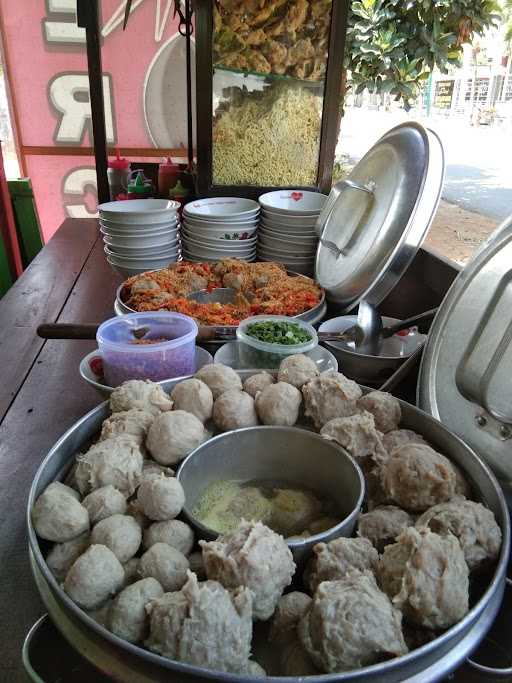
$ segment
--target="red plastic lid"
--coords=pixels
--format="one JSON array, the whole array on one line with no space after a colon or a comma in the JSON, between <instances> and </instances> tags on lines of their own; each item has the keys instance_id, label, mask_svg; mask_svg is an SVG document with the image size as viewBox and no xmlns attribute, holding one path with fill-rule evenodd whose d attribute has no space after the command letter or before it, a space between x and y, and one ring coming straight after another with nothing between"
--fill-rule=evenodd
<instances>
[{"instance_id":1,"label":"red plastic lid","mask_svg":"<svg viewBox=\"0 0 512 683\"><path fill-rule=\"evenodd\" d=\"M116 148L116 158L108 161L108 167L119 170L124 170L130 168L130 162L126 159L120 157L119 148Z\"/></svg>"},{"instance_id":2,"label":"red plastic lid","mask_svg":"<svg viewBox=\"0 0 512 683\"><path fill-rule=\"evenodd\" d=\"M173 163L170 157L166 157L159 165L159 172L170 173L180 173L180 168L178 164Z\"/></svg>"}]
</instances>

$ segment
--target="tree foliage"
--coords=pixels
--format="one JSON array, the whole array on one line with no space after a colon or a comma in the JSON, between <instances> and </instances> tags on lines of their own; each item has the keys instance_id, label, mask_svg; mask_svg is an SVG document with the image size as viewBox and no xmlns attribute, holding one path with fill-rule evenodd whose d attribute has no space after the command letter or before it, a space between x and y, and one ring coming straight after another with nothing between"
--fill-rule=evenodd
<instances>
[{"instance_id":1,"label":"tree foliage","mask_svg":"<svg viewBox=\"0 0 512 683\"><path fill-rule=\"evenodd\" d=\"M460 63L463 43L471 43L475 36L480 35L488 28L497 23L500 17L500 9L495 0L353 0L349 11L346 52L346 68L350 71L351 81L357 94L366 89L372 93L388 93L408 109L418 96L422 84L435 67L446 73L449 67Z\"/></svg>"}]
</instances>

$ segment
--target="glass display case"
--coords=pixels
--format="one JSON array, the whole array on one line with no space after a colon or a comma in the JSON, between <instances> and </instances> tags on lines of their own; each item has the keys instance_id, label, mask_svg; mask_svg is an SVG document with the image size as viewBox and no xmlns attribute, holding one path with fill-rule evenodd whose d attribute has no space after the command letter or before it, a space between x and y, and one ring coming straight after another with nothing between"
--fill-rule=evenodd
<instances>
[{"instance_id":1,"label":"glass display case","mask_svg":"<svg viewBox=\"0 0 512 683\"><path fill-rule=\"evenodd\" d=\"M346 19L346 3L334 0L198 0L195 4L196 24L196 66L198 190L201 195L231 194L255 196L269 189L287 187L329 190L341 101L341 77Z\"/></svg>"}]
</instances>

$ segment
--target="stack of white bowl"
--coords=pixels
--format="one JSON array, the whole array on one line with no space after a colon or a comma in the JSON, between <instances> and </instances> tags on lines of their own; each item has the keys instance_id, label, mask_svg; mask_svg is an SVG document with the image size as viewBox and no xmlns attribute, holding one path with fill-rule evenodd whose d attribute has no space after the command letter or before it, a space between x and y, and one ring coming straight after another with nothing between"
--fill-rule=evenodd
<instances>
[{"instance_id":1,"label":"stack of white bowl","mask_svg":"<svg viewBox=\"0 0 512 683\"><path fill-rule=\"evenodd\" d=\"M288 270L309 275L313 273L318 240L315 227L319 214L327 198L324 194L300 190L280 190L261 195L259 199L261 207L261 220L258 235L258 259L264 261L277 261L284 264Z\"/></svg>"},{"instance_id":2,"label":"stack of white bowl","mask_svg":"<svg viewBox=\"0 0 512 683\"><path fill-rule=\"evenodd\" d=\"M98 205L100 228L105 246L104 248L107 260L114 270L125 278L150 270L158 270L179 259L178 224L178 210L180 206L178 202L161 199L140 199L110 202Z\"/></svg>"},{"instance_id":3,"label":"stack of white bowl","mask_svg":"<svg viewBox=\"0 0 512 683\"><path fill-rule=\"evenodd\" d=\"M232 197L215 197L192 201L184 207L181 234L183 259L190 261L214 261L231 257L249 261L255 260L256 254L257 233L260 209L258 202L249 199Z\"/></svg>"}]
</instances>

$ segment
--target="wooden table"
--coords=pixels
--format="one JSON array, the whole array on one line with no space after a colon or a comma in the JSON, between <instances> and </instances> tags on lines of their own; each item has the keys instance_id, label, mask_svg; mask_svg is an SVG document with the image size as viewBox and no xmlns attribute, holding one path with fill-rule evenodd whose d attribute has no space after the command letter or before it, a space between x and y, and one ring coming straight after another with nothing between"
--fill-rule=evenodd
<instances>
[{"instance_id":1,"label":"wooden table","mask_svg":"<svg viewBox=\"0 0 512 683\"><path fill-rule=\"evenodd\" d=\"M3 641L0 679L14 683L26 681L21 664L21 648L27 630L44 611L29 569L25 518L26 502L31 482L41 461L58 437L81 416L100 402L102 398L80 378L78 367L80 359L95 347L95 342L78 341L40 340L36 334L36 327L43 322L97 322L113 316L113 304L116 288L121 281L106 262L96 219L68 219L0 302L0 463L0 631Z\"/></svg>"}]
</instances>

